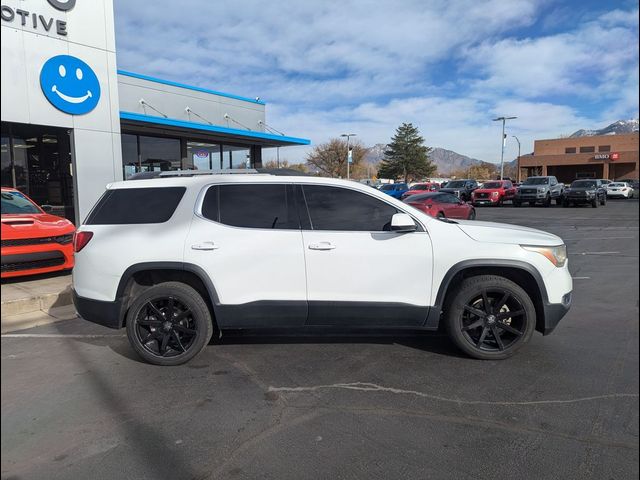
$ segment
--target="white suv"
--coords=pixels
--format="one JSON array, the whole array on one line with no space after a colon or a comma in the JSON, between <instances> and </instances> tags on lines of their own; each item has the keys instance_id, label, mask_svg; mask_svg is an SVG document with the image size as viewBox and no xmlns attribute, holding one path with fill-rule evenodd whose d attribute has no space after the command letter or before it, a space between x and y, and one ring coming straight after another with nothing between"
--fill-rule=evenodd
<instances>
[{"instance_id":1,"label":"white suv","mask_svg":"<svg viewBox=\"0 0 640 480\"><path fill-rule=\"evenodd\" d=\"M191 359L206 347L215 329L282 328L354 327L435 330L443 323L455 344L470 356L482 359L505 359L530 340L534 330L548 335L570 308L572 286L563 241L555 235L519 226L480 222L435 219L375 189L353 182L321 178L253 173L197 174L193 172L164 172L158 178L111 183L75 236L74 302L82 318L112 328L126 328L131 345L146 361L161 365L178 365Z\"/></svg>"}]
</instances>

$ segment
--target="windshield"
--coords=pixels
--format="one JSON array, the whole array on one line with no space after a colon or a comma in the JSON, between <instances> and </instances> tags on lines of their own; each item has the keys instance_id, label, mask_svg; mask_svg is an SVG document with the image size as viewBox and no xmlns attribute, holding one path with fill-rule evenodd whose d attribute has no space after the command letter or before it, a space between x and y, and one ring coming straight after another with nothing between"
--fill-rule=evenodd
<instances>
[{"instance_id":1,"label":"windshield","mask_svg":"<svg viewBox=\"0 0 640 480\"><path fill-rule=\"evenodd\" d=\"M579 181L575 181L571 184L571 188L596 188L597 184L596 181L584 180L577 180Z\"/></svg>"},{"instance_id":2,"label":"windshield","mask_svg":"<svg viewBox=\"0 0 640 480\"><path fill-rule=\"evenodd\" d=\"M425 184L419 184L411 187L410 190L427 190L429 189L429 185Z\"/></svg>"},{"instance_id":3,"label":"windshield","mask_svg":"<svg viewBox=\"0 0 640 480\"><path fill-rule=\"evenodd\" d=\"M606 186L611 187L624 187L627 185L624 183L610 183Z\"/></svg>"},{"instance_id":4,"label":"windshield","mask_svg":"<svg viewBox=\"0 0 640 480\"><path fill-rule=\"evenodd\" d=\"M528 178L523 184L526 185L547 185L549 182L547 178L545 177L536 177L532 178Z\"/></svg>"},{"instance_id":5,"label":"windshield","mask_svg":"<svg viewBox=\"0 0 640 480\"><path fill-rule=\"evenodd\" d=\"M1 214L37 214L42 213L39 208L19 192L1 192Z\"/></svg>"},{"instance_id":6,"label":"windshield","mask_svg":"<svg viewBox=\"0 0 640 480\"><path fill-rule=\"evenodd\" d=\"M394 187L396 187L392 184L387 184L383 186L382 186L380 190L385 191L394 190Z\"/></svg>"},{"instance_id":7,"label":"windshield","mask_svg":"<svg viewBox=\"0 0 640 480\"><path fill-rule=\"evenodd\" d=\"M502 183L498 182L489 182L485 184L484 184L482 188L489 189L495 189L502 188Z\"/></svg>"},{"instance_id":8,"label":"windshield","mask_svg":"<svg viewBox=\"0 0 640 480\"><path fill-rule=\"evenodd\" d=\"M447 183L446 187L449 188L464 188L467 182L463 180L461 181L452 181L448 183Z\"/></svg>"}]
</instances>

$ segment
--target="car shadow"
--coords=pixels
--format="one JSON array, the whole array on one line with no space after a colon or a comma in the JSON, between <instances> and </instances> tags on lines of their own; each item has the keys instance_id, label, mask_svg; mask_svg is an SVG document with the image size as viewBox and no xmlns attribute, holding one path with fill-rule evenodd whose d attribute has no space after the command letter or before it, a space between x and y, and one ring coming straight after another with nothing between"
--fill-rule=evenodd
<instances>
[{"instance_id":1,"label":"car shadow","mask_svg":"<svg viewBox=\"0 0 640 480\"><path fill-rule=\"evenodd\" d=\"M368 345L398 345L429 353L459 358L468 358L456 348L447 335L440 332L423 331L359 329L354 331L342 329L334 329L319 331L298 330L286 329L281 330L265 329L244 329L242 330L224 330L222 337L215 332L207 348L213 348L217 345L256 345L335 344ZM145 363L130 346L126 336L120 337L122 341L114 341L113 337L97 337L78 338L74 341L108 348L118 355L138 363ZM109 333L116 333L112 330L105 329Z\"/></svg>"}]
</instances>

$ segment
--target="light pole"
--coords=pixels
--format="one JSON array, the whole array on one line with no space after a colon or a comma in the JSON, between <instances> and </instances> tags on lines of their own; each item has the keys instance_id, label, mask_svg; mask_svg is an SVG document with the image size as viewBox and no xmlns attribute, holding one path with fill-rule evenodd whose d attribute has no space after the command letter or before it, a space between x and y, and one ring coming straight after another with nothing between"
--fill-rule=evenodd
<instances>
[{"instance_id":1,"label":"light pole","mask_svg":"<svg viewBox=\"0 0 640 480\"><path fill-rule=\"evenodd\" d=\"M356 136L356 134L354 133L351 133L347 134L341 134L341 137L346 137L347 139L347 179L350 179L350 172L349 153L349 141L351 136Z\"/></svg>"},{"instance_id":2,"label":"light pole","mask_svg":"<svg viewBox=\"0 0 640 480\"><path fill-rule=\"evenodd\" d=\"M501 148L501 159L500 176L500 180L504 179L503 178L504 168L504 156L505 138L506 140L505 133L505 124L506 120L514 119L518 118L514 116L508 117L501 116L492 120L494 121L502 121L502 134L501 139L502 143Z\"/></svg>"},{"instance_id":3,"label":"light pole","mask_svg":"<svg viewBox=\"0 0 640 480\"><path fill-rule=\"evenodd\" d=\"M520 164L521 148L521 144L517 136L513 135L512 137L516 139L518 146L517 168L517 170L516 180L519 184L520 180Z\"/></svg>"}]
</instances>

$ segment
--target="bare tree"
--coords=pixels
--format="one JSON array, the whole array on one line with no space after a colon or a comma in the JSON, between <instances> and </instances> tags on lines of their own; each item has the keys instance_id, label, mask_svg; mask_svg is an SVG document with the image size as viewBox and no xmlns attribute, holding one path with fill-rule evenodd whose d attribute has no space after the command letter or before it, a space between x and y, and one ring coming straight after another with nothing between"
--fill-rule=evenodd
<instances>
[{"instance_id":1,"label":"bare tree","mask_svg":"<svg viewBox=\"0 0 640 480\"><path fill-rule=\"evenodd\" d=\"M312 171L317 170L321 176L338 177L347 177L347 144L345 140L334 138L323 144L317 145L307 156L307 163ZM352 155L351 174L352 178L363 178L367 171L364 160L366 154L368 150L358 141L351 141L349 147L352 151Z\"/></svg>"}]
</instances>

